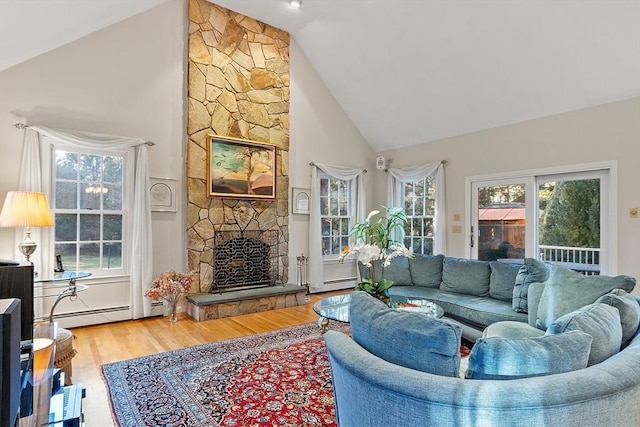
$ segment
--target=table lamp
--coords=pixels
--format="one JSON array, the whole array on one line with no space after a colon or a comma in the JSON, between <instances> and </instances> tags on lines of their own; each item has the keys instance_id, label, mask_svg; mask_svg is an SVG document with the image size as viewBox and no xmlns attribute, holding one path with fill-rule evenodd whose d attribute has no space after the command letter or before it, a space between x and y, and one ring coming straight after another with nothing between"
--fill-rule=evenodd
<instances>
[{"instance_id":1,"label":"table lamp","mask_svg":"<svg viewBox=\"0 0 640 427\"><path fill-rule=\"evenodd\" d=\"M25 238L18 246L22 254L26 257L26 261L30 263L30 257L35 251L37 247L37 243L31 239L31 227L49 227L54 225L53 218L51 213L46 195L41 192L17 191L8 191L6 198L0 214L0 227L25 227Z\"/></svg>"}]
</instances>

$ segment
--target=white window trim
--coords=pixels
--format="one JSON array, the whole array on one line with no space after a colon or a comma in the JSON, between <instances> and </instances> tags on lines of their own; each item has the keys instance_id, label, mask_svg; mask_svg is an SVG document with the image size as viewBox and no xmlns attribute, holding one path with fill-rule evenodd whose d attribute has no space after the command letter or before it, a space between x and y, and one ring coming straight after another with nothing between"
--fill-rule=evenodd
<instances>
[{"instance_id":1,"label":"white window trim","mask_svg":"<svg viewBox=\"0 0 640 427\"><path fill-rule=\"evenodd\" d=\"M355 210L354 206L357 201L355 197L355 192L353 181L347 181L349 188L349 212L348 216L349 220L349 231L351 231L356 222L355 217ZM338 264L338 258L341 254L336 254L324 255L323 253L322 259L324 265ZM339 179L320 171L319 178L322 179L339 180ZM350 256L345 259L344 263L355 262L355 256ZM355 236L349 236L349 245L352 246L355 244ZM321 220L327 217L320 215ZM320 198L320 194L316 197Z\"/></svg>"},{"instance_id":2,"label":"white window trim","mask_svg":"<svg viewBox=\"0 0 640 427\"><path fill-rule=\"evenodd\" d=\"M472 208L472 187L474 183L480 181L521 179L522 180L538 178L544 176L549 176L572 173L589 172L601 170L608 171L609 177L607 190L609 195L605 217L608 230L606 241L601 243L601 247L606 247L607 255L605 261L602 265L604 274L613 275L617 274L618 268L618 164L616 160L568 165L545 168L516 171L465 177L465 217L469 218L464 227L465 257L471 258L471 248L468 243L471 238L471 228L473 215ZM527 239L535 237L527 235ZM537 231L537 225L532 229ZM528 198L526 203L530 203Z\"/></svg>"},{"instance_id":3,"label":"white window trim","mask_svg":"<svg viewBox=\"0 0 640 427\"><path fill-rule=\"evenodd\" d=\"M110 277L129 277L130 273L129 269L130 261L130 244L129 240L132 233L131 208L133 205L133 183L135 156L135 152L133 148L118 150L81 149L59 142L52 142L49 149L43 156L43 176L50 176L50 203L54 204L55 198L55 180L56 182L54 162L56 150L61 150L81 153L85 154L108 155L122 156L124 158L123 177L123 192L122 209L123 215L122 264L122 268L96 271L92 271L92 276L97 278ZM55 237L53 237L48 248L51 259L55 254Z\"/></svg>"}]
</instances>

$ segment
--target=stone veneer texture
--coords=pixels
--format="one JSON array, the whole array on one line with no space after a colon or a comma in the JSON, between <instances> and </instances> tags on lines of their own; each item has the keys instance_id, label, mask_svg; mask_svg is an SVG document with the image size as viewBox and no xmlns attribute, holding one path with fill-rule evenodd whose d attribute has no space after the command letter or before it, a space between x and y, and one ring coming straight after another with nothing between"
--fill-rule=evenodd
<instances>
[{"instance_id":1,"label":"stone veneer texture","mask_svg":"<svg viewBox=\"0 0 640 427\"><path fill-rule=\"evenodd\" d=\"M289 103L289 33L203 0L189 0L188 91L187 196L188 269L198 271L198 279L192 288L192 292L209 292L212 283L214 230L279 230L279 272L283 282L287 283L288 253L288 201ZM261 200L222 198L209 198L206 184L207 162L207 137L209 133L275 144L277 153L276 174L276 200Z\"/></svg>"}]
</instances>

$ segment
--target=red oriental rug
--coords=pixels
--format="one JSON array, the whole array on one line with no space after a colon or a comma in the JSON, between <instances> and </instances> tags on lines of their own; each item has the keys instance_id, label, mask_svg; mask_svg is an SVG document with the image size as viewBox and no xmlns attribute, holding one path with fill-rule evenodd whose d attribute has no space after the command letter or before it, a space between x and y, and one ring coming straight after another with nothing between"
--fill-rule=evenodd
<instances>
[{"instance_id":1,"label":"red oriental rug","mask_svg":"<svg viewBox=\"0 0 640 427\"><path fill-rule=\"evenodd\" d=\"M202 345L104 365L101 370L107 387L115 422L122 427L149 426L197 426L335 426L334 403L330 369L325 345L317 324L311 323L256 335ZM349 333L348 325L332 322L332 328Z\"/></svg>"}]
</instances>

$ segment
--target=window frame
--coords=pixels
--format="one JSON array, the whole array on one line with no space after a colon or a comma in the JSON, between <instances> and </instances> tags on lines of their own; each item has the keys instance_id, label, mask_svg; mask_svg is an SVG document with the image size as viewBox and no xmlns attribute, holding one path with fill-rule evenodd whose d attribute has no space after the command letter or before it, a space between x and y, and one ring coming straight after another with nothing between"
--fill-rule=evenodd
<instances>
[{"instance_id":1,"label":"window frame","mask_svg":"<svg viewBox=\"0 0 640 427\"><path fill-rule=\"evenodd\" d=\"M326 218L332 218L348 219L348 231L346 236L348 240L348 245L351 246L355 243L355 237L349 234L355 224L355 210L354 205L356 201L354 191L353 180L343 180L332 176L323 172L320 172L318 177L321 185L323 179L327 179L331 181L342 181L346 183L348 188L347 208L348 214L335 216L333 215L323 215L322 210L322 193L318 194L318 201L321 208L320 211L320 234L321 245L323 240L326 236L322 235L322 224ZM336 261L340 254L338 253L325 254L321 246L321 250L323 261ZM346 235L340 234L341 238ZM331 195L329 194L329 199L331 199Z\"/></svg>"},{"instance_id":2,"label":"window frame","mask_svg":"<svg viewBox=\"0 0 640 427\"><path fill-rule=\"evenodd\" d=\"M601 241L600 245L602 253L600 274L613 275L617 274L618 246L618 184L617 161L596 162L502 173L465 177L465 216L470 219L464 225L465 249L465 257L470 258L474 256L474 252L469 243L476 236L471 231L471 227L477 223L477 207L474 202L473 186L479 183L485 184L492 181L499 183L517 180L531 186L526 193L526 204L530 210L538 206L537 187L539 180L560 178L564 175L575 174L584 174L584 178L590 178L593 172L603 172L606 176L606 180L601 182ZM525 257L537 258L539 227L537 216L527 213L528 217L534 218L526 229L526 250Z\"/></svg>"},{"instance_id":3,"label":"window frame","mask_svg":"<svg viewBox=\"0 0 640 427\"><path fill-rule=\"evenodd\" d=\"M50 157L47 162L51 179L50 191L51 197L51 210L54 217L58 213L75 213L79 215L86 212L99 213L101 217L100 222L102 231L103 215L116 214L122 214L122 237L121 241L122 247L122 264L120 268L107 268L103 266L98 269L82 269L92 273L92 277L120 277L129 275L131 222L130 215L130 208L133 203L133 185L134 150L130 148L121 150L107 149L103 150L90 148L84 148L59 142L51 143ZM56 204L56 154L57 150L89 155L112 156L123 157L122 175L122 205L120 210L107 210L81 209L77 207L73 209L57 209ZM55 257L56 247L55 228L52 233L51 243L49 248L51 257ZM101 233L98 242L102 254L103 246L106 242ZM69 266L65 265L66 269L76 269L77 265ZM77 245L81 244L78 236ZM101 263L105 256L101 255L101 261ZM79 180L75 182L83 182Z\"/></svg>"},{"instance_id":4,"label":"window frame","mask_svg":"<svg viewBox=\"0 0 640 427\"><path fill-rule=\"evenodd\" d=\"M400 240L406 246L405 240L408 238L413 239L431 239L431 254L424 254L427 255L433 255L433 250L435 243L435 225L436 209L435 205L436 201L436 194L437 190L435 180L435 174L423 178L421 181L399 181L400 193L400 204L407 218L408 224L411 224L412 219L418 218L424 221L425 218L431 218L431 237L422 234L415 236L408 235L404 229L402 239L396 236L396 240ZM425 191L425 195L421 197L426 201L430 199L433 207L433 214L429 215L425 214L421 215L412 215L407 212L406 207L406 185L414 185L422 181L424 183ZM427 181L431 179L433 190L433 194L429 196L428 191ZM416 252L414 247L414 253L423 254L423 252Z\"/></svg>"}]
</instances>

